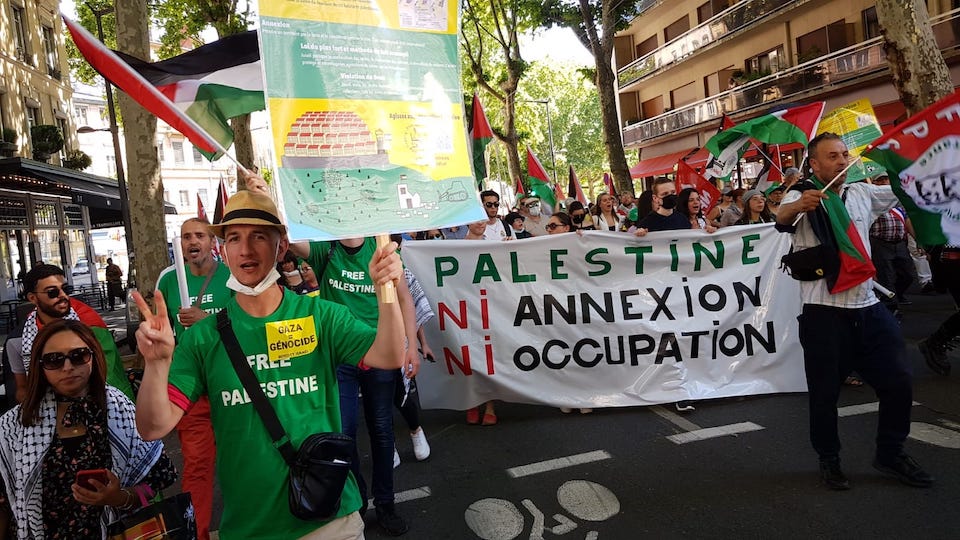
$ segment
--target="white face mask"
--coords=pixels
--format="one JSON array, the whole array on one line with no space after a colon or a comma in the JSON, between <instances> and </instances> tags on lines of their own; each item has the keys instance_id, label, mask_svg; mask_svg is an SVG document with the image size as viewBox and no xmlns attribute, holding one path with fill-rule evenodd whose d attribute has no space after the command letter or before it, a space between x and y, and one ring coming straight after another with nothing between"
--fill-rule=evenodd
<instances>
[{"instance_id":1,"label":"white face mask","mask_svg":"<svg viewBox=\"0 0 960 540\"><path fill-rule=\"evenodd\" d=\"M271 270L263 280L254 287L250 287L241 283L231 274L226 283L226 287L240 294L257 297L272 287L277 285L277 281L280 277L280 273L275 268L271 268Z\"/></svg>"},{"instance_id":2,"label":"white face mask","mask_svg":"<svg viewBox=\"0 0 960 540\"><path fill-rule=\"evenodd\" d=\"M289 277L300 276L300 271L298 270L294 270L289 272L285 271L283 273L285 277Z\"/></svg>"},{"instance_id":3,"label":"white face mask","mask_svg":"<svg viewBox=\"0 0 960 540\"><path fill-rule=\"evenodd\" d=\"M539 216L541 213L541 205L540 207L539 203L528 208L528 210L531 216Z\"/></svg>"}]
</instances>

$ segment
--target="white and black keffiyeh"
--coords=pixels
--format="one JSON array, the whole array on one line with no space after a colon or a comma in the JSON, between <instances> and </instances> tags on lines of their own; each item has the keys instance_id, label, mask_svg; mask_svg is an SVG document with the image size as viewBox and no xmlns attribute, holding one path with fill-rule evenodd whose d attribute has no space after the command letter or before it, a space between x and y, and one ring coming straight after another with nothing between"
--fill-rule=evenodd
<instances>
[{"instance_id":1,"label":"white and black keffiyeh","mask_svg":"<svg viewBox=\"0 0 960 540\"><path fill-rule=\"evenodd\" d=\"M0 416L0 470L10 507L17 524L18 538L22 540L43 540L43 521L41 471L44 459L52 443L56 428L57 402L51 389L45 397L39 409L39 423L25 428L20 422L21 405ZM164 447L161 441L143 442L136 429L134 404L118 389L107 386L107 425L113 472L119 477L122 487L139 484L158 460ZM101 520L105 538L107 523L116 519L118 514L108 506Z\"/></svg>"},{"instance_id":2,"label":"white and black keffiyeh","mask_svg":"<svg viewBox=\"0 0 960 540\"><path fill-rule=\"evenodd\" d=\"M22 335L21 351L24 369L24 374L29 373L32 363L31 354L34 341L39 331L37 321L38 311L34 309L27 318L24 324ZM79 320L79 316L71 306L69 313L62 318L72 320Z\"/></svg>"}]
</instances>

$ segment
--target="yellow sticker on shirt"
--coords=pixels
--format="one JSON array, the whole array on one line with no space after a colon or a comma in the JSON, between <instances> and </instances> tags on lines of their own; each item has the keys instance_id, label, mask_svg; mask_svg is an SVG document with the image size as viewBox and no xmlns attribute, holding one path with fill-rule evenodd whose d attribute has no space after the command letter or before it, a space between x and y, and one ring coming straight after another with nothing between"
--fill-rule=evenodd
<instances>
[{"instance_id":1,"label":"yellow sticker on shirt","mask_svg":"<svg viewBox=\"0 0 960 540\"><path fill-rule=\"evenodd\" d=\"M266 328L269 361L275 362L308 354L314 351L318 345L313 316L267 323Z\"/></svg>"}]
</instances>

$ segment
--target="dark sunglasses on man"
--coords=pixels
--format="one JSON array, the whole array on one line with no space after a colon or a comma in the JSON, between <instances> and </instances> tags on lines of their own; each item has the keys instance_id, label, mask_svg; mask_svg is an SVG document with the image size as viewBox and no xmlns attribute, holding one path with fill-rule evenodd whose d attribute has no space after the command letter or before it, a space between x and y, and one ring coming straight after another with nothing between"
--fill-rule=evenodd
<instances>
[{"instance_id":1,"label":"dark sunglasses on man","mask_svg":"<svg viewBox=\"0 0 960 540\"><path fill-rule=\"evenodd\" d=\"M483 202L484 206L488 208L494 208L499 206L499 203L497 202Z\"/></svg>"},{"instance_id":2,"label":"dark sunglasses on man","mask_svg":"<svg viewBox=\"0 0 960 540\"><path fill-rule=\"evenodd\" d=\"M50 299L57 299L60 295L61 289L67 296L71 295L74 289L72 285L66 284L61 287L52 286L45 289L41 291L36 291L35 294L39 295L44 294Z\"/></svg>"},{"instance_id":3,"label":"dark sunglasses on man","mask_svg":"<svg viewBox=\"0 0 960 540\"><path fill-rule=\"evenodd\" d=\"M54 352L43 354L40 358L40 362L43 368L47 370L53 370L60 369L64 366L65 361L69 359L72 366L80 366L88 363L92 360L93 352L90 348L84 347L71 349L68 353Z\"/></svg>"}]
</instances>

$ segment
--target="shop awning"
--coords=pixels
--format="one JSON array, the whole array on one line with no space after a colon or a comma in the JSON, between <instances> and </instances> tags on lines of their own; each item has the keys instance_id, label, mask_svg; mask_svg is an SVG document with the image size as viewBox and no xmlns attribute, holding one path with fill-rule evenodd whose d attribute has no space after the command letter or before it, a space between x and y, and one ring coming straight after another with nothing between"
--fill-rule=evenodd
<instances>
[{"instance_id":1,"label":"shop awning","mask_svg":"<svg viewBox=\"0 0 960 540\"><path fill-rule=\"evenodd\" d=\"M898 118L902 120L906 119L906 110L902 102L898 101L887 103L875 106L874 111L881 128L885 129L893 125Z\"/></svg>"},{"instance_id":2,"label":"shop awning","mask_svg":"<svg viewBox=\"0 0 960 540\"><path fill-rule=\"evenodd\" d=\"M642 160L636 165L630 169L631 177L635 179L672 173L674 172L678 161L695 149L691 148L679 152L663 155Z\"/></svg>"}]
</instances>

